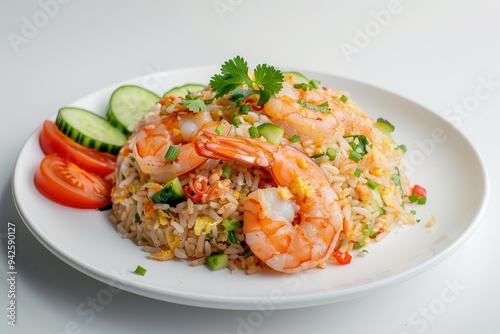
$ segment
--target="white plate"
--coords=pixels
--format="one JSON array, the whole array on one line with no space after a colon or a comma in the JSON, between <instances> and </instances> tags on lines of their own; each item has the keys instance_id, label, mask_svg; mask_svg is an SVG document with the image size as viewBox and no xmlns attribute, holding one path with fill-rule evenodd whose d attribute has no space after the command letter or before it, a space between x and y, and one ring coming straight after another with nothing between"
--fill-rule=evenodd
<instances>
[{"instance_id":1,"label":"white plate","mask_svg":"<svg viewBox=\"0 0 500 334\"><path fill-rule=\"evenodd\" d=\"M103 282L137 294L165 301L195 306L234 309L281 309L319 305L357 297L409 278L430 268L458 248L471 234L478 224L486 206L489 191L487 177L483 163L471 144L454 128L432 112L408 100L378 88L343 78L301 71L309 77L321 80L324 85L333 86L351 93L353 99L375 118L382 117L391 121L396 127L394 137L397 142L407 144L408 150L405 156L412 182L425 186L429 192L427 205L416 207L417 215L423 222L396 230L379 243L373 243L368 246L369 255L362 257L354 256L351 264L346 266L329 265L325 270L315 269L295 275L284 275L265 270L257 275L231 274L226 270L211 272L204 266L192 267L185 261L158 262L147 259L145 253L131 241L121 238L108 218L109 212L73 209L59 205L47 199L38 192L33 183L33 177L43 155L38 143L39 129L29 138L19 154L13 178L13 193L17 207L28 228L43 245L65 262L84 273ZM206 83L219 68L195 68L152 75L122 82L75 101L72 105L105 114L110 96L114 89L124 84L136 84L147 88L161 95L170 88L187 83ZM432 213L438 220L431 230L424 226ZM143 277L133 273L138 264L148 270Z\"/></svg>"}]
</instances>

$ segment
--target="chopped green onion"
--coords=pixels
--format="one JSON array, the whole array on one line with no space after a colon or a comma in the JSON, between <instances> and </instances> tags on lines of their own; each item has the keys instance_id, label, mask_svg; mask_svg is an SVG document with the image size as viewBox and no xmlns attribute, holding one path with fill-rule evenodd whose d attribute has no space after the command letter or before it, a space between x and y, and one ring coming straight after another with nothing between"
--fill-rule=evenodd
<instances>
[{"instance_id":1,"label":"chopped green onion","mask_svg":"<svg viewBox=\"0 0 500 334\"><path fill-rule=\"evenodd\" d=\"M343 94L340 98L340 102L341 101L344 103L349 99L344 95Z\"/></svg>"},{"instance_id":2,"label":"chopped green onion","mask_svg":"<svg viewBox=\"0 0 500 334\"><path fill-rule=\"evenodd\" d=\"M248 114L250 110L250 105L246 104L242 104L244 105L241 105L239 110L239 114Z\"/></svg>"},{"instance_id":3,"label":"chopped green onion","mask_svg":"<svg viewBox=\"0 0 500 334\"><path fill-rule=\"evenodd\" d=\"M170 145L165 155L165 159L169 160L170 161L175 161L180 151L180 149L178 146Z\"/></svg>"},{"instance_id":4,"label":"chopped green onion","mask_svg":"<svg viewBox=\"0 0 500 334\"><path fill-rule=\"evenodd\" d=\"M367 181L367 185L370 189L375 190L378 186L378 184L374 181L370 179Z\"/></svg>"},{"instance_id":5,"label":"chopped green onion","mask_svg":"<svg viewBox=\"0 0 500 334\"><path fill-rule=\"evenodd\" d=\"M349 156L350 159L356 162L359 162L361 160L362 156L361 154L355 151L352 151Z\"/></svg>"},{"instance_id":6,"label":"chopped green onion","mask_svg":"<svg viewBox=\"0 0 500 334\"><path fill-rule=\"evenodd\" d=\"M219 135L223 132L224 129L224 125L222 124L220 124L216 127L215 132L215 133Z\"/></svg>"},{"instance_id":7,"label":"chopped green onion","mask_svg":"<svg viewBox=\"0 0 500 334\"><path fill-rule=\"evenodd\" d=\"M230 177L231 173L231 167L226 165L222 168L222 172L221 177L225 179L228 179Z\"/></svg>"},{"instance_id":8,"label":"chopped green onion","mask_svg":"<svg viewBox=\"0 0 500 334\"><path fill-rule=\"evenodd\" d=\"M240 242L237 238L235 234L234 230L230 230L229 232L228 230L227 238L228 236L228 241L232 244L239 244Z\"/></svg>"},{"instance_id":9,"label":"chopped green onion","mask_svg":"<svg viewBox=\"0 0 500 334\"><path fill-rule=\"evenodd\" d=\"M138 265L134 272L135 273L139 275L144 276L147 271L146 269L139 265Z\"/></svg>"},{"instance_id":10,"label":"chopped green onion","mask_svg":"<svg viewBox=\"0 0 500 334\"><path fill-rule=\"evenodd\" d=\"M300 140L300 136L298 135L293 135L293 136L289 138L289 141L293 143L295 143L299 141Z\"/></svg>"},{"instance_id":11,"label":"chopped green onion","mask_svg":"<svg viewBox=\"0 0 500 334\"><path fill-rule=\"evenodd\" d=\"M241 124L241 121L239 117L235 114L234 114L232 118L232 124L237 127L237 126Z\"/></svg>"},{"instance_id":12,"label":"chopped green onion","mask_svg":"<svg viewBox=\"0 0 500 334\"><path fill-rule=\"evenodd\" d=\"M148 239L144 237L142 237L141 240L143 242L148 242Z\"/></svg>"},{"instance_id":13,"label":"chopped green onion","mask_svg":"<svg viewBox=\"0 0 500 334\"><path fill-rule=\"evenodd\" d=\"M242 227L242 222L238 220L223 219L222 225L226 228L227 231L232 231Z\"/></svg>"},{"instance_id":14,"label":"chopped green onion","mask_svg":"<svg viewBox=\"0 0 500 334\"><path fill-rule=\"evenodd\" d=\"M414 203L418 201L418 196L417 194L413 194L408 197L408 198L410 202L410 203Z\"/></svg>"},{"instance_id":15,"label":"chopped green onion","mask_svg":"<svg viewBox=\"0 0 500 334\"><path fill-rule=\"evenodd\" d=\"M329 160L335 160L335 158L337 154L337 150L333 148L328 148L326 152L327 157L328 155Z\"/></svg>"},{"instance_id":16,"label":"chopped green onion","mask_svg":"<svg viewBox=\"0 0 500 334\"><path fill-rule=\"evenodd\" d=\"M421 219L416 219L416 222L419 223L420 223Z\"/></svg>"},{"instance_id":17,"label":"chopped green onion","mask_svg":"<svg viewBox=\"0 0 500 334\"><path fill-rule=\"evenodd\" d=\"M248 129L250 137L253 138L259 138L260 136L260 134L257 128L258 127L252 126Z\"/></svg>"},{"instance_id":18,"label":"chopped green onion","mask_svg":"<svg viewBox=\"0 0 500 334\"><path fill-rule=\"evenodd\" d=\"M247 249L241 254L246 258L250 256L253 255L253 251L252 253L251 249Z\"/></svg>"},{"instance_id":19,"label":"chopped green onion","mask_svg":"<svg viewBox=\"0 0 500 334\"><path fill-rule=\"evenodd\" d=\"M415 215L416 214L416 210L412 210L410 211L412 215Z\"/></svg>"},{"instance_id":20,"label":"chopped green onion","mask_svg":"<svg viewBox=\"0 0 500 334\"><path fill-rule=\"evenodd\" d=\"M404 153L408 152L407 151L407 149L406 145L402 144L396 147L396 150L400 149L398 150L400 150Z\"/></svg>"},{"instance_id":21,"label":"chopped green onion","mask_svg":"<svg viewBox=\"0 0 500 334\"><path fill-rule=\"evenodd\" d=\"M356 248L361 248L365 246L366 244L367 243L363 241L361 242L356 242L355 247Z\"/></svg>"},{"instance_id":22,"label":"chopped green onion","mask_svg":"<svg viewBox=\"0 0 500 334\"><path fill-rule=\"evenodd\" d=\"M367 254L369 253L368 250L364 249L361 251Z\"/></svg>"},{"instance_id":23,"label":"chopped green onion","mask_svg":"<svg viewBox=\"0 0 500 334\"><path fill-rule=\"evenodd\" d=\"M356 168L356 170L354 172L354 176L358 178L361 176L362 170L360 168Z\"/></svg>"},{"instance_id":24,"label":"chopped green onion","mask_svg":"<svg viewBox=\"0 0 500 334\"><path fill-rule=\"evenodd\" d=\"M315 79L311 80L310 79L309 83L313 88L318 89L321 82L318 80L313 80Z\"/></svg>"},{"instance_id":25,"label":"chopped green onion","mask_svg":"<svg viewBox=\"0 0 500 334\"><path fill-rule=\"evenodd\" d=\"M424 196L420 197L419 197L417 201L418 204L426 204L426 202L427 198Z\"/></svg>"}]
</instances>

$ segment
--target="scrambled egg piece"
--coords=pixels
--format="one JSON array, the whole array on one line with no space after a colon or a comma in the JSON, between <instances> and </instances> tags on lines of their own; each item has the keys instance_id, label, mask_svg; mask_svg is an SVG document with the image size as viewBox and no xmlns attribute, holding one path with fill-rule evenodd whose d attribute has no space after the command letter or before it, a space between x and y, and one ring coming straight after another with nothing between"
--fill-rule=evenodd
<instances>
[{"instance_id":1,"label":"scrambled egg piece","mask_svg":"<svg viewBox=\"0 0 500 334\"><path fill-rule=\"evenodd\" d=\"M209 233L212 231L213 226L217 225L223 220L216 220L213 218L209 216L200 216L202 217L197 217L195 223L194 227L194 231L197 236L201 235L202 232Z\"/></svg>"},{"instance_id":2,"label":"scrambled egg piece","mask_svg":"<svg viewBox=\"0 0 500 334\"><path fill-rule=\"evenodd\" d=\"M314 195L314 189L306 179L306 181L302 180L299 176L292 181L292 182L289 187L289 188L292 193L292 194L296 195L300 192L302 192L306 197L310 197Z\"/></svg>"},{"instance_id":3,"label":"scrambled egg piece","mask_svg":"<svg viewBox=\"0 0 500 334\"><path fill-rule=\"evenodd\" d=\"M281 199L285 201L290 199L293 198L293 194L292 193L288 188L284 187L281 187L277 188L278 195L279 195Z\"/></svg>"}]
</instances>

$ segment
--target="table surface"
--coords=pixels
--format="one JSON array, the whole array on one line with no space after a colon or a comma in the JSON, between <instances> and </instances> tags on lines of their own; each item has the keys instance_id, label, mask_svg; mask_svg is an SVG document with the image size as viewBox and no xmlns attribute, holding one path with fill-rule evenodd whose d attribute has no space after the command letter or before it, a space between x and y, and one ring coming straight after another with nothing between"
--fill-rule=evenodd
<instances>
[{"instance_id":1,"label":"table surface","mask_svg":"<svg viewBox=\"0 0 500 334\"><path fill-rule=\"evenodd\" d=\"M392 333L496 332L497 328L500 271L496 257L496 241L500 228L493 207L500 202L499 179L494 171L500 169L500 160L495 142L500 122L500 45L500 3L494 0L458 1L375 0L371 1L269 1L220 0L200 1L108 1L31 0L22 2L6 1L0 2L0 97L0 107L5 131L0 132L3 154L0 164L1 268L0 301L4 314L0 323L1 332L24 333L281 333L289 332ZM357 80L383 88L417 102L448 120L455 119L458 130L472 143L484 160L491 185L490 201L479 226L463 246L442 262L417 276L363 297L327 305L269 312L259 318L251 311L203 309L157 301L123 291L114 295L111 303L98 307L84 317L77 310L80 304L88 302L107 286L68 266L42 246L26 228L15 208L10 184L16 158L24 142L35 129L62 106L99 89L129 78L180 68L210 65L217 66L238 53L254 64L265 63L323 72ZM7 223L16 224L16 327L8 325L8 312ZM439 303L450 283L458 286L453 302Z\"/></svg>"}]
</instances>

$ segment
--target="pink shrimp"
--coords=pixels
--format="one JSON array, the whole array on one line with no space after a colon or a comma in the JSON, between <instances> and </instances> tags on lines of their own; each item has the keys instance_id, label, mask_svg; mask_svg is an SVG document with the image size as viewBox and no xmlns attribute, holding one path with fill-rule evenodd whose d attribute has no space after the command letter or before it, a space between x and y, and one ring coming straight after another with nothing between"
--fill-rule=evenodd
<instances>
[{"instance_id":1,"label":"pink shrimp","mask_svg":"<svg viewBox=\"0 0 500 334\"><path fill-rule=\"evenodd\" d=\"M230 131L230 124L226 122L217 122L213 121L209 114L204 112L199 113L174 113L167 116L162 116L152 122L141 124L129 139L128 146L132 151L141 171L146 174L153 180L160 183L166 182L177 176L184 174L202 165L208 158L200 156L195 152L193 141L201 130L212 132L218 127L224 135ZM171 145L181 148L174 162L165 158L166 153Z\"/></svg>"},{"instance_id":2,"label":"pink shrimp","mask_svg":"<svg viewBox=\"0 0 500 334\"><path fill-rule=\"evenodd\" d=\"M195 142L195 147L199 155L208 157L234 161L252 166L261 167L268 171L274 179L278 187L260 189L251 193L244 202L244 217L243 230L245 234L245 240L254 254L274 270L286 273L292 273L317 266L325 262L333 252L342 227L341 209L336 196L323 172L315 162L299 150L289 145L273 145L260 140L242 137L227 137L203 132Z\"/></svg>"},{"instance_id":3,"label":"pink shrimp","mask_svg":"<svg viewBox=\"0 0 500 334\"><path fill-rule=\"evenodd\" d=\"M284 88L280 94L268 101L264 106L262 113L268 116L272 122L284 128L287 136L299 135L319 139L327 137L332 135L333 131L340 123L344 121L344 110L340 103L332 96L330 91L318 89L297 89L292 86L296 82L290 81L292 77L286 77L287 82L283 83ZM317 106L325 104L329 107L324 111L318 111L306 106L306 105Z\"/></svg>"}]
</instances>

